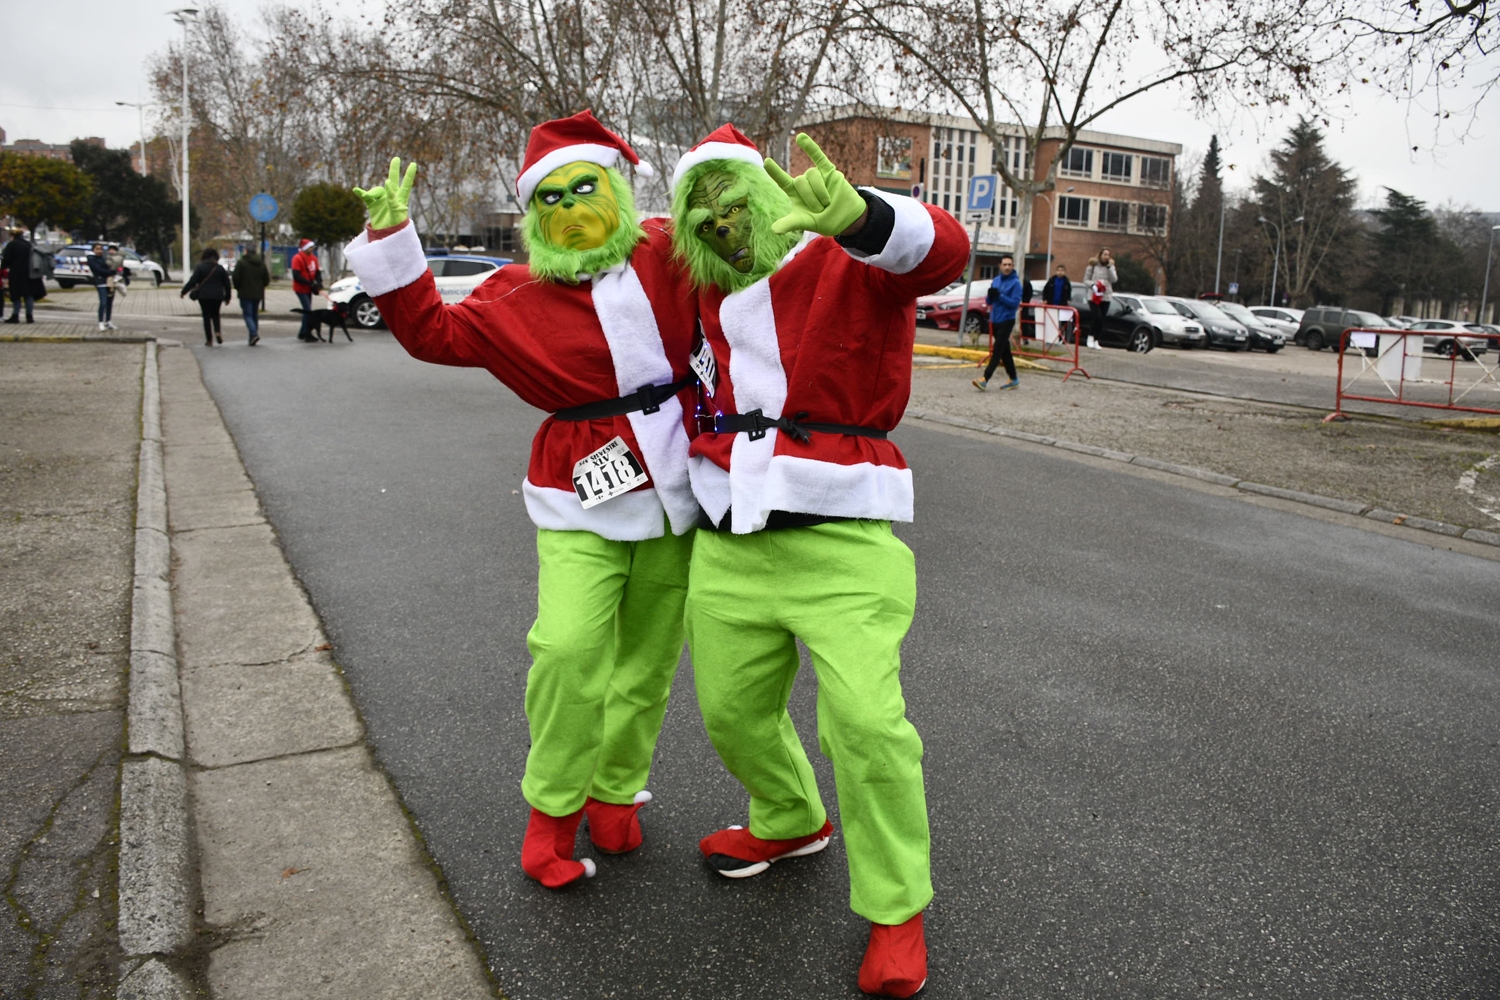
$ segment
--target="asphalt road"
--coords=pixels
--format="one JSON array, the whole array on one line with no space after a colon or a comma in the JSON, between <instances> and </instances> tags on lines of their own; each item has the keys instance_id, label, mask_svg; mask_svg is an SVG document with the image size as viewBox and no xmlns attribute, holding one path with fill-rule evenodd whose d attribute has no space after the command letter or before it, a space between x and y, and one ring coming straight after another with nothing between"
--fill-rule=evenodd
<instances>
[{"instance_id":1,"label":"asphalt road","mask_svg":"<svg viewBox=\"0 0 1500 1000\"><path fill-rule=\"evenodd\" d=\"M1068 459L911 426L896 433L918 475L918 523L898 529L917 554L920 598L903 672L911 717L924 737L937 897L928 915L932 997L1493 997L1500 993L1500 565ZM505 993L514 999L859 997L853 981L868 927L849 911L842 844L741 883L720 879L698 861L696 839L744 816L743 795L718 763L701 729L687 666L680 672L653 774L644 848L627 858L601 857L599 877L561 895L536 887L517 865L527 810L518 787L528 741L520 704L528 658L523 639L534 610L535 554L519 491L538 416L485 374L414 363L382 332L330 347L270 337L259 347L193 348L293 564L325 622L382 762L392 775ZM794 718L811 742L815 685L807 670L794 691ZM831 809L830 769L814 754Z\"/></svg>"}]
</instances>

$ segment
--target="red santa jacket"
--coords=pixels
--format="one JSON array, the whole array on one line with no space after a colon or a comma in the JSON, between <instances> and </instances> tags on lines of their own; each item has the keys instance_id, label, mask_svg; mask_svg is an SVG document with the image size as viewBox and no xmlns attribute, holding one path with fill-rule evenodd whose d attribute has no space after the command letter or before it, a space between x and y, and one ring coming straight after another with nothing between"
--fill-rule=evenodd
<instances>
[{"instance_id":1,"label":"red santa jacket","mask_svg":"<svg viewBox=\"0 0 1500 1000\"><path fill-rule=\"evenodd\" d=\"M306 251L300 251L292 257L291 267L294 293L310 294L314 292L319 281L320 265L317 257L314 253Z\"/></svg>"},{"instance_id":2,"label":"red santa jacket","mask_svg":"<svg viewBox=\"0 0 1500 1000\"><path fill-rule=\"evenodd\" d=\"M743 414L758 409L771 418L804 414L803 421L890 430L899 423L909 398L916 296L940 290L961 274L970 249L964 229L950 214L911 199L867 190L893 208L896 221L881 252L863 257L831 238L808 236L771 276L728 296L714 287L699 292L701 321L719 372L709 408L722 413ZM693 441L689 465L694 491L705 512L718 524L732 506L734 533L762 530L771 511L902 521L913 520L913 480L898 447L886 439L814 431L806 442L774 428L757 440L746 433L703 434Z\"/></svg>"},{"instance_id":3,"label":"red santa jacket","mask_svg":"<svg viewBox=\"0 0 1500 1000\"><path fill-rule=\"evenodd\" d=\"M629 261L573 285L535 279L524 265L505 265L459 304L443 304L417 236L410 225L380 240L363 234L346 247L347 258L396 338L415 358L438 364L485 368L529 404L551 412L628 395L647 385L665 385L687 378L697 313L685 272L672 259L670 236L661 219L644 222L648 238L637 246ZM664 535L664 512L675 535L692 529L698 513L686 470L694 391L690 387L662 403L659 411L580 421L546 418L536 433L523 493L530 517L540 527L558 530L588 530L614 540L639 540ZM619 436L644 467L650 479L632 491L585 509L573 484L574 464Z\"/></svg>"}]
</instances>

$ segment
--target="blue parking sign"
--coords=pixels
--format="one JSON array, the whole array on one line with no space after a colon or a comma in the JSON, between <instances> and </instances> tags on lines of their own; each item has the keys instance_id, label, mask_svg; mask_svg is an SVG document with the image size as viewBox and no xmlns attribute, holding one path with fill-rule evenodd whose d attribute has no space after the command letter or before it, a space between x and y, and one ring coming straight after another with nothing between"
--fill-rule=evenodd
<instances>
[{"instance_id":1,"label":"blue parking sign","mask_svg":"<svg viewBox=\"0 0 1500 1000\"><path fill-rule=\"evenodd\" d=\"M976 175L970 178L967 197L967 212L987 212L993 209L998 180L997 175Z\"/></svg>"}]
</instances>

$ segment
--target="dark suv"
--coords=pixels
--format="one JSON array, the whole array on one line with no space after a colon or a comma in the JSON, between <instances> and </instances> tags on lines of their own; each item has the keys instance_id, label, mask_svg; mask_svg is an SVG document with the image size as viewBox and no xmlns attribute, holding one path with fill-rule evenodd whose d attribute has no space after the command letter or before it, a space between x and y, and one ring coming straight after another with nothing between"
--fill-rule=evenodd
<instances>
[{"instance_id":1,"label":"dark suv","mask_svg":"<svg viewBox=\"0 0 1500 1000\"><path fill-rule=\"evenodd\" d=\"M1319 306L1305 310L1293 342L1315 351L1337 346L1344 331L1353 328L1390 328L1391 324L1381 317L1373 313L1336 307Z\"/></svg>"}]
</instances>

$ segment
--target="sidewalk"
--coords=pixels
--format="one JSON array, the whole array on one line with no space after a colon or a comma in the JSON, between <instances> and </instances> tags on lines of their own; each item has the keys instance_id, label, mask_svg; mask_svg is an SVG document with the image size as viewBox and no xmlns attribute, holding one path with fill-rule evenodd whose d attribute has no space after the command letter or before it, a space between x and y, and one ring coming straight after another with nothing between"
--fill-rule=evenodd
<instances>
[{"instance_id":1,"label":"sidewalk","mask_svg":"<svg viewBox=\"0 0 1500 1000\"><path fill-rule=\"evenodd\" d=\"M4 534L0 683L0 846L7 873L5 918L0 923L0 996L160 998L491 998L497 994L388 778L376 765L332 650L277 544L191 353L173 344L2 343L0 511L14 526ZM53 323L35 333L55 337L65 331Z\"/></svg>"}]
</instances>

